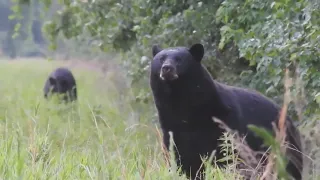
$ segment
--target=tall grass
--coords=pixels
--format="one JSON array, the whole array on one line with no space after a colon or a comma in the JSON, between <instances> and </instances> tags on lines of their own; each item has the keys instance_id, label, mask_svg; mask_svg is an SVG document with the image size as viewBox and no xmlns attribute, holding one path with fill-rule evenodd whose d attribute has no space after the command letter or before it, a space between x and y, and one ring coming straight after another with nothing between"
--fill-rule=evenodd
<instances>
[{"instance_id":1,"label":"tall grass","mask_svg":"<svg viewBox=\"0 0 320 180\"><path fill-rule=\"evenodd\" d=\"M97 71L91 69L72 67L77 82L79 98L77 103L71 105L59 104L53 101L46 101L43 97L42 88L49 73L56 67L61 66L61 62L53 62L33 60L26 60L22 61L0 61L0 150L0 178L5 179L127 179L156 179L160 177L170 177L165 164L154 125L148 123L152 113L140 114L143 119L138 119L133 115L134 111L130 104L130 88L119 90L110 78L114 78L114 75L105 76Z\"/></svg>"},{"instance_id":2,"label":"tall grass","mask_svg":"<svg viewBox=\"0 0 320 180\"><path fill-rule=\"evenodd\" d=\"M99 69L85 64L77 67L77 63L66 63L58 61L32 60L24 60L8 61L2 60L0 66L0 179L7 179L124 179L128 180L143 179L178 179L185 179L184 175L179 177L174 165L170 167L168 156L162 146L162 139L160 131L156 124L152 123L154 112L152 107L142 107L143 111L136 111L135 104L131 101L133 97L127 81L123 76L124 72L120 68L108 67L103 73ZM57 66L70 66L77 82L79 100L73 104L59 104L54 101L46 101L43 97L43 87L48 74ZM207 168L207 179L223 180L228 179L243 179L231 164L227 169L213 168L208 164L204 164Z\"/></svg>"}]
</instances>

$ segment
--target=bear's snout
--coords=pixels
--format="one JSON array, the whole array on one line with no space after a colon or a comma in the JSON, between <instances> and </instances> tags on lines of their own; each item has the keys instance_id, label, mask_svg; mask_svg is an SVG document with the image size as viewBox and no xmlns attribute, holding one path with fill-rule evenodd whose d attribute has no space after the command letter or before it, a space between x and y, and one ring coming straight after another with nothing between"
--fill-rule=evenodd
<instances>
[{"instance_id":1,"label":"bear's snout","mask_svg":"<svg viewBox=\"0 0 320 180\"><path fill-rule=\"evenodd\" d=\"M176 69L173 65L169 64L163 64L161 70L160 74L160 78L163 80L174 80L178 78L177 71L176 73Z\"/></svg>"},{"instance_id":2,"label":"bear's snout","mask_svg":"<svg viewBox=\"0 0 320 180\"><path fill-rule=\"evenodd\" d=\"M162 68L163 73L169 73L173 71L174 71L175 68L173 66L169 65L164 65Z\"/></svg>"}]
</instances>

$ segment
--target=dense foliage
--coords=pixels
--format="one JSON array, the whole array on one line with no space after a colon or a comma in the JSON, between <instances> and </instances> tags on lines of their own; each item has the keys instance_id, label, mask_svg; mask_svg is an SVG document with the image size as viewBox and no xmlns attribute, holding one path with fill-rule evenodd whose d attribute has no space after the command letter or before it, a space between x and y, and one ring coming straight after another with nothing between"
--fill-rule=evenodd
<instances>
[{"instance_id":1,"label":"dense foliage","mask_svg":"<svg viewBox=\"0 0 320 180\"><path fill-rule=\"evenodd\" d=\"M119 1L111 0L84 0L80 1L63 1L63 8L58 11L54 20L46 24L45 29L55 49L55 38L61 33L67 38L89 36L89 44L97 46L103 51L114 51L122 52L124 64L128 66L128 71L132 78L133 85L146 86L149 61L151 60L151 45L157 43L164 47L173 46L188 46L196 42L204 43L206 50L206 58L205 62L213 76L219 80L230 84L254 88L266 94L281 103L283 92L283 76L285 68L290 69L295 82L299 82L292 90L296 97L295 102L298 112L306 109L304 116L318 111L320 96L320 75L318 71L320 64L319 60L320 46L320 14L319 10L320 2L315 0L311 1L303 0L298 1L288 0L273 1L269 0L251 0L237 1L231 0L197 1L185 0L181 1L173 0L154 1L134 0ZM137 95L138 99L150 100L147 89L141 88ZM49 8L53 2L46 0L41 1ZM29 1L21 1L18 3L24 3Z\"/></svg>"},{"instance_id":2,"label":"dense foliage","mask_svg":"<svg viewBox=\"0 0 320 180\"><path fill-rule=\"evenodd\" d=\"M12 58L23 55L34 54L37 46L41 46L45 44L45 40L41 31L42 21L41 23L39 4L40 3L34 2L29 5L25 4L21 5L15 5L9 0L2 0L0 3L0 32L1 50L2 54L6 55ZM12 15L13 12L16 15ZM25 48L27 44L28 48ZM32 47L29 46L32 45Z\"/></svg>"},{"instance_id":3,"label":"dense foliage","mask_svg":"<svg viewBox=\"0 0 320 180\"><path fill-rule=\"evenodd\" d=\"M240 3L236 1L226 0L220 7L217 13L217 18L225 25L220 29L223 36L220 46L224 46L224 41L232 39L238 45L240 52L240 56L249 60L251 64L256 66L256 72L252 72L246 73L247 79L250 75L250 85L257 89L264 90L271 95L280 95L283 84L281 80L283 76L285 67L291 69L303 83L304 92L303 97L305 94L310 108L306 109L306 114L317 111L320 105L315 103L317 100L319 104L320 75L318 71L320 63L320 42L320 26L320 13L319 9L320 5L320 1L254 1L248 1L244 3ZM301 94L302 89L299 86L293 91L296 95ZM302 98L296 103L301 104L303 99Z\"/></svg>"}]
</instances>

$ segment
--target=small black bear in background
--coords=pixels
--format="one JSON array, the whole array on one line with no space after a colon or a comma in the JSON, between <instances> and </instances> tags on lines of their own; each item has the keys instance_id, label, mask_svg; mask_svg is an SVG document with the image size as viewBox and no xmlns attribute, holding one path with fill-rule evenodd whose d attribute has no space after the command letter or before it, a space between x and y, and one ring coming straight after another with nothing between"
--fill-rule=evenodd
<instances>
[{"instance_id":1,"label":"small black bear in background","mask_svg":"<svg viewBox=\"0 0 320 180\"><path fill-rule=\"evenodd\" d=\"M51 73L46 81L44 88L44 98L48 98L49 93L56 94L63 94L63 100L67 102L77 100L77 92L76 83L74 77L69 69L62 67L60 67L56 69Z\"/></svg>"},{"instance_id":2,"label":"small black bear in background","mask_svg":"<svg viewBox=\"0 0 320 180\"><path fill-rule=\"evenodd\" d=\"M151 66L150 83L156 108L157 108L160 123L163 134L163 140L167 149L169 149L169 131L173 132L173 139L175 143L175 147L176 163L188 177L200 179L204 179L204 175L200 176L205 168L200 168L202 162L200 156L209 156L214 150L218 150L215 155L218 159L223 157L219 145L222 143L218 140L224 131L213 121L212 116L221 120L232 129L238 131L240 135L246 135L246 140L249 146L254 150L266 150L266 147L262 147L263 141L247 128L247 125L252 124L273 131L272 124L273 121L278 122L280 107L266 97L256 91L225 85L213 80L210 74L201 62L204 55L204 47L200 44L194 44L190 48L184 47L178 47L163 49L156 45L152 47L153 59ZM289 174L297 180L301 180L302 164L301 145L299 132L293 124L291 119L287 116L286 122L287 130L287 140L297 151L287 148L287 156L291 158L286 168ZM223 163L216 162L219 165L223 165ZM200 173L196 173L200 169Z\"/></svg>"}]
</instances>

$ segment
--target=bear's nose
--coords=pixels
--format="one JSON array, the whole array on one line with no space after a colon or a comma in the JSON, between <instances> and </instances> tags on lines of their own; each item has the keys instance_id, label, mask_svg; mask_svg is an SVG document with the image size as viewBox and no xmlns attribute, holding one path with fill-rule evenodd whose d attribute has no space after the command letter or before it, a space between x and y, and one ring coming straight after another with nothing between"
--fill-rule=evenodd
<instances>
[{"instance_id":1,"label":"bear's nose","mask_svg":"<svg viewBox=\"0 0 320 180\"><path fill-rule=\"evenodd\" d=\"M162 70L164 73L172 72L174 69L174 67L170 65L163 65Z\"/></svg>"}]
</instances>

